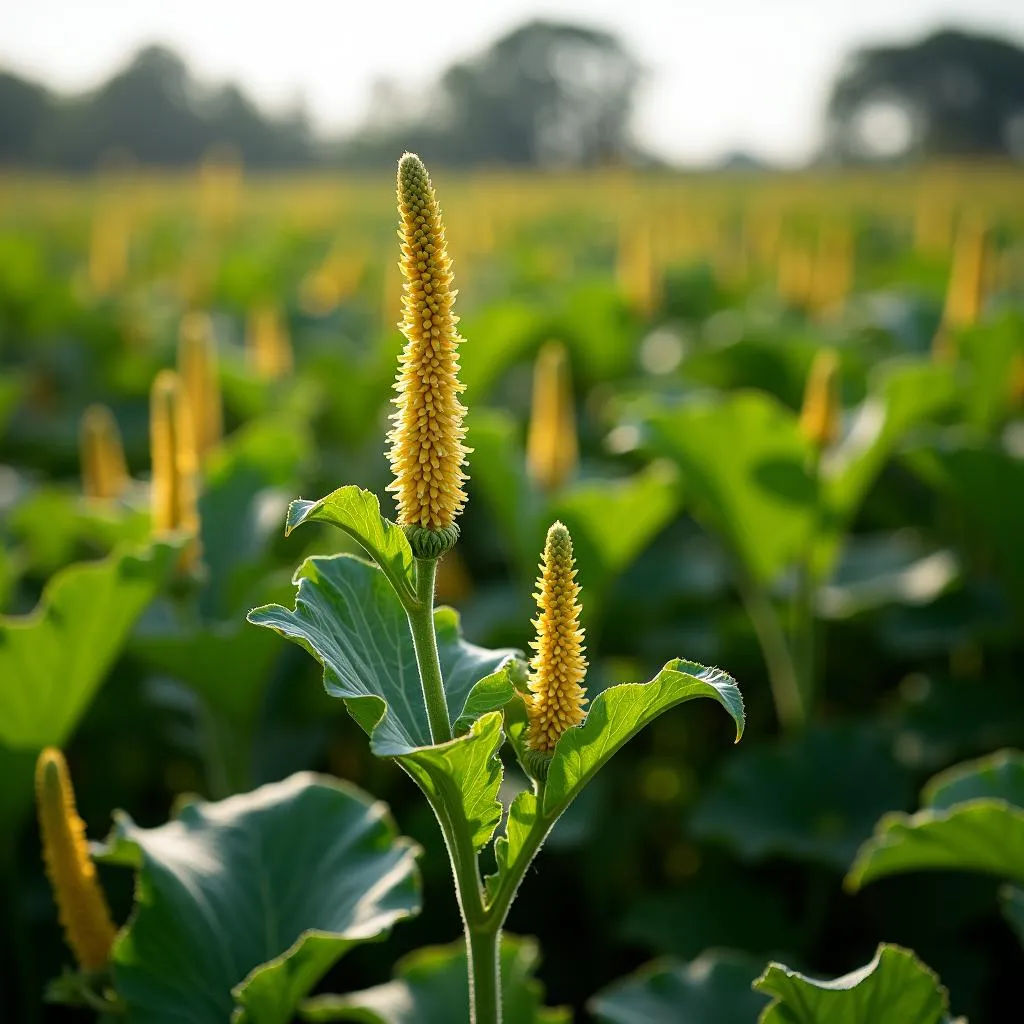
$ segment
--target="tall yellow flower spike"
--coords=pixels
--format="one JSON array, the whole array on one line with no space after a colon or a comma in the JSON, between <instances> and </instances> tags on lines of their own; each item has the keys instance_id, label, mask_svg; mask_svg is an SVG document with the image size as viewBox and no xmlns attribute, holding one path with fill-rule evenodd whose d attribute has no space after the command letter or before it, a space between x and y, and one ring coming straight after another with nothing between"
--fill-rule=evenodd
<instances>
[{"instance_id":1,"label":"tall yellow flower spike","mask_svg":"<svg viewBox=\"0 0 1024 1024\"><path fill-rule=\"evenodd\" d=\"M152 523L154 535L159 537L178 532L197 535L199 530L196 453L190 408L180 378L173 371L163 370L156 376L151 392ZM199 554L198 541L193 541L184 553L183 568L195 564Z\"/></svg>"},{"instance_id":2,"label":"tall yellow flower spike","mask_svg":"<svg viewBox=\"0 0 1024 1024\"><path fill-rule=\"evenodd\" d=\"M392 414L389 460L395 478L387 489L397 494L398 524L404 527L418 557L435 557L452 546L457 536L456 518L465 505L465 428L462 421L466 411L458 396L465 389L458 378L458 318L452 311L455 294L452 274L438 202L426 169L418 157L407 152L399 161L397 183L402 245L403 319L400 325L406 341L395 386L397 410Z\"/></svg>"},{"instance_id":3,"label":"tall yellow flower spike","mask_svg":"<svg viewBox=\"0 0 1024 1024\"><path fill-rule=\"evenodd\" d=\"M573 473L578 461L578 445L569 359L565 346L559 342L549 342L540 349L534 368L533 397L527 444L527 467L529 475L539 487L546 491L554 491L560 488Z\"/></svg>"},{"instance_id":4,"label":"tall yellow flower spike","mask_svg":"<svg viewBox=\"0 0 1024 1024\"><path fill-rule=\"evenodd\" d=\"M95 404L88 407L83 414L80 426L80 457L83 492L87 498L106 500L115 499L121 496L126 488L129 480L120 432L114 415L106 405Z\"/></svg>"},{"instance_id":5,"label":"tall yellow flower spike","mask_svg":"<svg viewBox=\"0 0 1024 1024\"><path fill-rule=\"evenodd\" d=\"M800 419L800 431L820 451L837 441L840 431L839 362L837 354L833 349L823 348L818 351L813 361L808 377Z\"/></svg>"},{"instance_id":6,"label":"tall yellow flower spike","mask_svg":"<svg viewBox=\"0 0 1024 1024\"><path fill-rule=\"evenodd\" d=\"M103 969L108 960L116 931L87 846L84 824L77 812L73 790L63 754L55 748L46 748L39 755L36 768L36 795L44 861L68 944L82 970L92 972Z\"/></svg>"},{"instance_id":7,"label":"tall yellow flower spike","mask_svg":"<svg viewBox=\"0 0 1024 1024\"><path fill-rule=\"evenodd\" d=\"M191 413L197 464L202 464L209 452L221 442L223 428L222 407L216 345L211 320L206 314L194 312L183 317L180 328L178 351L178 372L188 398Z\"/></svg>"},{"instance_id":8,"label":"tall yellow flower spike","mask_svg":"<svg viewBox=\"0 0 1024 1024\"><path fill-rule=\"evenodd\" d=\"M525 700L529 724L526 739L527 749L546 755L552 752L559 737L569 728L579 724L584 719L585 691L582 685L587 667L583 645L584 633L578 622L582 608L577 601L580 589L575 579L576 575L571 537L565 525L556 520L547 533L536 597L539 613L534 621L538 636L531 644L535 653L530 663L529 692Z\"/></svg>"}]
</instances>

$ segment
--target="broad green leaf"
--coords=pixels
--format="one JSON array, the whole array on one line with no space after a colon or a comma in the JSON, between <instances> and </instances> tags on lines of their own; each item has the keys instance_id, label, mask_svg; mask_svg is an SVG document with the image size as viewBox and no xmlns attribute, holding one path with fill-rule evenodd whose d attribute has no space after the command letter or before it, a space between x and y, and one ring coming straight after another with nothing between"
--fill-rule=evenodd
<instances>
[{"instance_id":1,"label":"broad green leaf","mask_svg":"<svg viewBox=\"0 0 1024 1024\"><path fill-rule=\"evenodd\" d=\"M726 763L720 775L694 812L690 826L697 837L724 841L743 858L754 861L780 855L845 870L882 813L907 806L913 797L908 772L895 762L886 739L874 726L811 727L799 736L738 751Z\"/></svg>"},{"instance_id":2,"label":"broad green leaf","mask_svg":"<svg viewBox=\"0 0 1024 1024\"><path fill-rule=\"evenodd\" d=\"M465 943L459 941L448 946L417 950L397 963L394 981L346 996L320 996L308 1000L303 1007L303 1017L312 1022L355 1021L364 1024L456 1024L470 1019ZM533 976L539 961L536 942L507 935L502 936L500 960L502 983L502 1024L571 1024L571 1013L567 1010L543 1007L543 987Z\"/></svg>"},{"instance_id":3,"label":"broad green leaf","mask_svg":"<svg viewBox=\"0 0 1024 1024\"><path fill-rule=\"evenodd\" d=\"M590 1000L588 1007L601 1024L750 1024L767 1002L767 997L752 990L751 985L761 972L763 962L742 954L721 950L707 951L694 961L684 964L671 961L655 962L605 989Z\"/></svg>"},{"instance_id":4,"label":"broad green leaf","mask_svg":"<svg viewBox=\"0 0 1024 1024\"><path fill-rule=\"evenodd\" d=\"M752 577L763 584L769 584L805 549L809 539L815 501L815 486L807 468L810 448L801 434L795 414L765 393L740 391L718 399L694 399L674 407L656 406L648 416L655 446L676 461L681 469L683 487L701 524L723 536Z\"/></svg>"},{"instance_id":5,"label":"broad green leaf","mask_svg":"<svg viewBox=\"0 0 1024 1024\"><path fill-rule=\"evenodd\" d=\"M897 814L885 815L879 822L874 836L861 847L845 883L849 888L856 889L881 877L913 871L937 869L955 869L983 872L1024 884L1024 809L1013 807L1000 800L983 798L960 803L946 810L922 810L913 815Z\"/></svg>"},{"instance_id":6,"label":"broad green leaf","mask_svg":"<svg viewBox=\"0 0 1024 1024\"><path fill-rule=\"evenodd\" d=\"M217 803L194 802L184 806L176 819L154 829L141 828L121 812L103 859L138 869L136 911L114 944L113 969L117 992L126 1004L128 1024L222 1024L229 1019L250 1024L289 1024L300 1000L339 957L353 945L383 937L394 923L419 911L414 844L398 837L385 807L354 787L309 773L302 774Z\"/></svg>"},{"instance_id":7,"label":"broad green leaf","mask_svg":"<svg viewBox=\"0 0 1024 1024\"><path fill-rule=\"evenodd\" d=\"M127 639L132 627L169 575L178 549L171 544L158 544L139 551L120 551L99 562L71 565L49 580L36 611L25 617L0 617L0 741L14 749L37 750L48 745L60 746L67 740Z\"/></svg>"},{"instance_id":8,"label":"broad green leaf","mask_svg":"<svg viewBox=\"0 0 1024 1024\"><path fill-rule=\"evenodd\" d=\"M922 792L922 806L935 810L947 810L959 803L982 798L1001 800L1013 807L1024 809L1024 754L1018 751L1004 750L948 769L929 780Z\"/></svg>"},{"instance_id":9,"label":"broad green leaf","mask_svg":"<svg viewBox=\"0 0 1024 1024\"><path fill-rule=\"evenodd\" d=\"M1020 542L1020 510L1024 505L1024 460L991 442L945 438L928 447L920 446L906 453L906 462L923 480L957 502L990 553L993 568L1006 579L1011 597L1018 606L1024 604L1024 546Z\"/></svg>"},{"instance_id":10,"label":"broad green leaf","mask_svg":"<svg viewBox=\"0 0 1024 1024\"><path fill-rule=\"evenodd\" d=\"M959 385L952 367L918 359L898 358L878 365L870 375L868 396L854 413L851 427L839 445L824 456L821 466L823 526L815 554L816 568L819 578L829 577L841 547L842 541L866 495L898 444L912 428L949 408L958 398Z\"/></svg>"},{"instance_id":11,"label":"broad green leaf","mask_svg":"<svg viewBox=\"0 0 1024 1024\"><path fill-rule=\"evenodd\" d=\"M873 960L863 968L831 981L815 980L777 963L771 964L754 984L755 989L773 997L774 1001L761 1014L758 1024L911 1024L948 1024L948 995L936 975L909 951L894 945L880 944Z\"/></svg>"},{"instance_id":12,"label":"broad green leaf","mask_svg":"<svg viewBox=\"0 0 1024 1024\"><path fill-rule=\"evenodd\" d=\"M631 477L611 480L586 480L578 482L553 498L544 513L532 558L535 565L543 545L543 536L551 522L560 518L572 534L575 557L585 589L588 615L596 614L595 604L602 608L613 582L633 561L675 514L679 506L675 467L663 460L652 464Z\"/></svg>"},{"instance_id":13,"label":"broad green leaf","mask_svg":"<svg viewBox=\"0 0 1024 1024\"><path fill-rule=\"evenodd\" d=\"M594 699L582 724L566 731L557 742L549 768L543 798L543 814L556 818L610 758L635 735L655 718L674 706L696 698L705 697L716 700L735 721L737 742L742 735L744 726L743 702L738 688L732 678L720 670L680 660L670 661L650 682L639 684L622 684L605 689Z\"/></svg>"},{"instance_id":14,"label":"broad green leaf","mask_svg":"<svg viewBox=\"0 0 1024 1024\"><path fill-rule=\"evenodd\" d=\"M485 879L488 894L493 897L497 886L507 872L510 865L515 863L522 850L537 816L537 797L532 789L525 789L516 795L509 807L504 833L496 839L494 848L496 867L496 871Z\"/></svg>"},{"instance_id":15,"label":"broad green leaf","mask_svg":"<svg viewBox=\"0 0 1024 1024\"><path fill-rule=\"evenodd\" d=\"M856 889L873 880L893 874L930 869L956 869L981 872L1024 883L1024 755L1016 751L1002 751L944 771L929 781L922 793L923 809L914 815L890 814L880 820L874 835L861 848L845 882L848 888Z\"/></svg>"},{"instance_id":16,"label":"broad green leaf","mask_svg":"<svg viewBox=\"0 0 1024 1024\"><path fill-rule=\"evenodd\" d=\"M345 700L352 715L371 737L372 750L380 756L399 756L430 745L430 732L418 674L414 648L403 605L380 571L357 558L344 554L309 558L297 571L294 582L299 586L294 610L272 604L249 612L249 621L272 629L301 645L323 665L326 692ZM435 613L435 626L450 719L460 721L476 684L483 680L485 692L493 694L496 703L490 708L474 694L471 706L481 712L499 709L506 699L507 688L496 687L490 676L504 665L511 670L519 653L509 649L490 651L463 641L456 611L440 607Z\"/></svg>"},{"instance_id":17,"label":"broad green leaf","mask_svg":"<svg viewBox=\"0 0 1024 1024\"><path fill-rule=\"evenodd\" d=\"M990 430L1012 411L1013 399L1013 369L1015 356L1023 351L1024 324L1018 311L1007 309L999 319L974 326L957 334L957 349L960 361L970 369L970 384L961 392L968 421L984 430Z\"/></svg>"},{"instance_id":18,"label":"broad green leaf","mask_svg":"<svg viewBox=\"0 0 1024 1024\"><path fill-rule=\"evenodd\" d=\"M337 526L360 544L377 564L399 594L411 599L415 596L413 557L409 543L400 527L385 519L381 514L377 495L354 486L345 486L317 501L297 500L292 502L288 510L286 536L305 522L319 522Z\"/></svg>"}]
</instances>

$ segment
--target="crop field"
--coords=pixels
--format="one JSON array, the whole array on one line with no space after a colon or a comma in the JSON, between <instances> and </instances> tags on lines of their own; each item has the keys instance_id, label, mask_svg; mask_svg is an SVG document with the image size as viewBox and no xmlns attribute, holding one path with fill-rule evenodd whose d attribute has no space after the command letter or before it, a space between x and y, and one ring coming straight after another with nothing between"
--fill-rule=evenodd
<instances>
[{"instance_id":1,"label":"crop field","mask_svg":"<svg viewBox=\"0 0 1024 1024\"><path fill-rule=\"evenodd\" d=\"M432 172L408 155L393 175L253 177L224 157L173 177L114 167L88 179L0 176L0 1021L204 1024L350 1020L383 1024L754 1024L991 1024L1016 1021L1024 919L1024 172L992 164L885 171L749 174Z\"/></svg>"}]
</instances>

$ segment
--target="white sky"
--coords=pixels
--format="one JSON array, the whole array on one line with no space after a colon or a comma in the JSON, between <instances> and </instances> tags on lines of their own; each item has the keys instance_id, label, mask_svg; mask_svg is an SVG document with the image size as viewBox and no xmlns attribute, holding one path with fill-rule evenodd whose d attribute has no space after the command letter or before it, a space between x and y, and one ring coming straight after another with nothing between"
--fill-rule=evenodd
<instances>
[{"instance_id":1,"label":"white sky","mask_svg":"<svg viewBox=\"0 0 1024 1024\"><path fill-rule=\"evenodd\" d=\"M951 24L1004 34L1024 42L1024 0L546 0L233 0L0 0L0 64L66 90L92 86L123 63L140 45L160 41L179 51L201 79L237 79L260 103L280 107L302 95L319 126L345 129L361 120L374 78L388 75L406 86L426 85L452 61L475 53L503 32L532 17L573 19L617 32L651 72L640 96L635 125L639 140L669 158L700 162L739 147L781 161L803 160L816 144L826 89L843 57L859 43L910 39L932 28Z\"/></svg>"}]
</instances>

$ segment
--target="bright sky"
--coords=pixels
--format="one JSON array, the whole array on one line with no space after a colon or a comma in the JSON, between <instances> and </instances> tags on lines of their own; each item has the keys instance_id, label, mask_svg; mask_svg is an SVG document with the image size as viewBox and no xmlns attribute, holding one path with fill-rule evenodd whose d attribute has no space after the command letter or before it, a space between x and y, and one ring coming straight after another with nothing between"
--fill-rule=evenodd
<instances>
[{"instance_id":1,"label":"bright sky","mask_svg":"<svg viewBox=\"0 0 1024 1024\"><path fill-rule=\"evenodd\" d=\"M302 95L318 124L335 130L357 124L366 108L372 80L387 75L412 88L429 83L452 61L475 53L507 30L533 17L579 21L616 31L649 69L634 122L639 140L669 158L699 162L740 147L782 162L805 159L817 142L826 90L843 57L857 44L912 38L937 26L953 24L1008 35L1024 43L1024 0L545 0L285 0L1 0L0 64L68 90L96 85L141 45L160 41L179 51L201 79L236 79L263 104L282 106Z\"/></svg>"}]
</instances>

